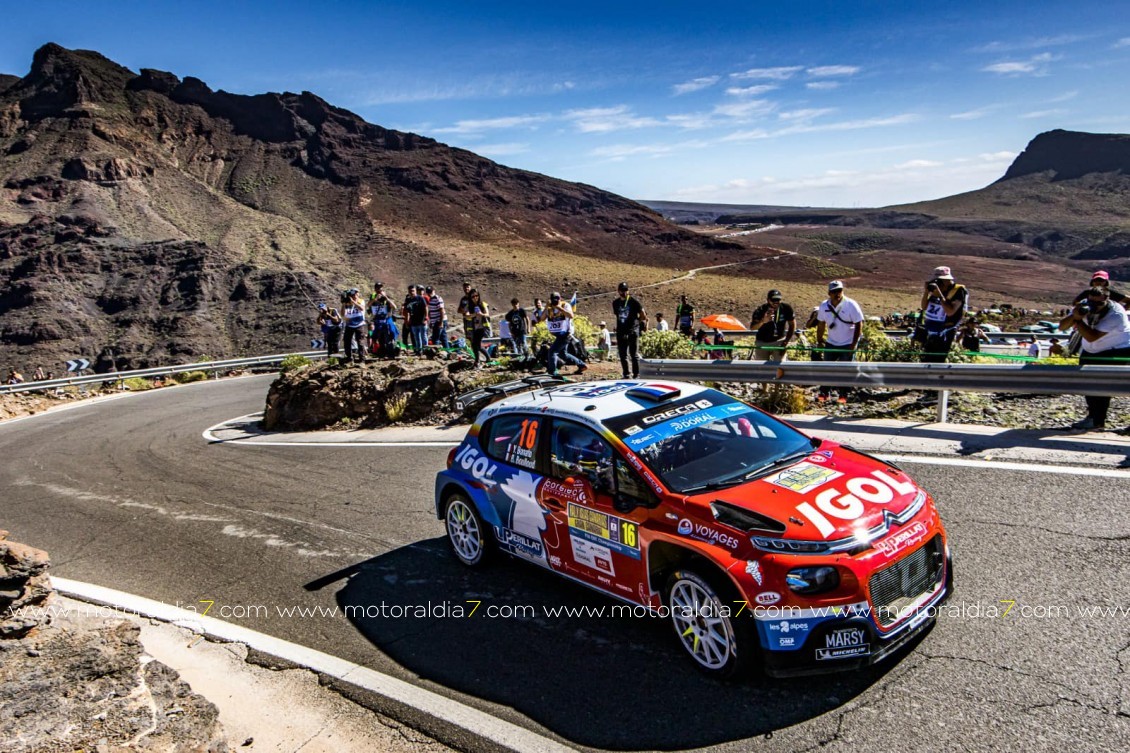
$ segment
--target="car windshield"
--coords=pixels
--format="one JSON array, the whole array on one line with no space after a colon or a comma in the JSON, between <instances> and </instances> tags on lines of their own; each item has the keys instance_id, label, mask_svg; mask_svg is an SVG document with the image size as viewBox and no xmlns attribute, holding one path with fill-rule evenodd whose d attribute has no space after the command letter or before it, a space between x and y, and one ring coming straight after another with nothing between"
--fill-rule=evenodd
<instances>
[{"instance_id":1,"label":"car windshield","mask_svg":"<svg viewBox=\"0 0 1130 753\"><path fill-rule=\"evenodd\" d=\"M691 397L664 403L640 412L605 422L674 492L689 493L719 489L742 483L801 459L814 449L812 440L777 420L743 403L721 393L710 390Z\"/></svg>"}]
</instances>

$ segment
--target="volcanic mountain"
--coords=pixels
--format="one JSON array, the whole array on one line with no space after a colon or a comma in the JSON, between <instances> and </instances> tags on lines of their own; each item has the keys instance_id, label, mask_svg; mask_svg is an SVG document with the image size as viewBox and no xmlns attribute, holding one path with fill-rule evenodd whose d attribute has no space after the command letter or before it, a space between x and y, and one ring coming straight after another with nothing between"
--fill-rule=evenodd
<instances>
[{"instance_id":1,"label":"volcanic mountain","mask_svg":"<svg viewBox=\"0 0 1130 753\"><path fill-rule=\"evenodd\" d=\"M398 294L409 281L435 285L446 297L453 324L461 279L471 280L500 311L514 294L528 303L534 295L628 278L639 263L686 268L756 256L757 252L689 233L639 204L599 189L507 167L419 135L382 128L307 92L246 96L211 90L202 80L149 69L135 73L97 54L48 44L36 52L26 77L0 76L0 341L5 347L4 365L56 364L81 355L122 368L211 356L301 350L313 334L312 305L351 285L368 290L377 278Z\"/></svg>"}]
</instances>

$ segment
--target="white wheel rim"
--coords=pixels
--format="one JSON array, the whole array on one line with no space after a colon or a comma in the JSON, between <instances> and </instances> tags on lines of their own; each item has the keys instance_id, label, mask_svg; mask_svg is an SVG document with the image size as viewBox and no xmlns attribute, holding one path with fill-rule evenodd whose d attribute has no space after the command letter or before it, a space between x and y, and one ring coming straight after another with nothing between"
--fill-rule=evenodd
<instances>
[{"instance_id":1,"label":"white wheel rim","mask_svg":"<svg viewBox=\"0 0 1130 753\"><path fill-rule=\"evenodd\" d=\"M471 563L477 560L482 550L481 532L474 514L465 502L459 500L453 500L448 508L446 521L449 538L457 555L461 560Z\"/></svg>"},{"instance_id":2,"label":"white wheel rim","mask_svg":"<svg viewBox=\"0 0 1130 753\"><path fill-rule=\"evenodd\" d=\"M693 581L679 580L672 589L670 597L671 615L676 632L684 647L694 660L707 669L720 669L729 662L735 651L733 633L729 620L721 614L723 606L716 596Z\"/></svg>"}]
</instances>

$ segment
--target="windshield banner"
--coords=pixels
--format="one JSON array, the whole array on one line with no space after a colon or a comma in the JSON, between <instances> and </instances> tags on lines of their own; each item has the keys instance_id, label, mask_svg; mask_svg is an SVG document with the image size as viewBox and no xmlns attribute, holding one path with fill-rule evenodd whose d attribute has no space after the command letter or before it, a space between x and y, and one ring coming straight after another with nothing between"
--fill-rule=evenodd
<instances>
[{"instance_id":1,"label":"windshield banner","mask_svg":"<svg viewBox=\"0 0 1130 753\"><path fill-rule=\"evenodd\" d=\"M639 451L664 440L699 426L711 423L718 420L755 412L754 408L739 402L735 402L716 406L710 405L708 401L701 401L680 407L688 412L660 423L644 427L637 423L624 429L626 445L634 451ZM707 407L702 407L700 403L707 403Z\"/></svg>"}]
</instances>

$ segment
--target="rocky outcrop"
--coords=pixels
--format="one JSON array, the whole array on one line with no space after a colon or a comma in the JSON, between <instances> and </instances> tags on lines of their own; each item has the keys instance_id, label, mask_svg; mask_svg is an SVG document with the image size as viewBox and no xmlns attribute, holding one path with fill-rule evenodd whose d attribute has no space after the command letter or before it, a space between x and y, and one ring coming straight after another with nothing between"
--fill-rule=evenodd
<instances>
[{"instance_id":1,"label":"rocky outcrop","mask_svg":"<svg viewBox=\"0 0 1130 753\"><path fill-rule=\"evenodd\" d=\"M82 750L118 753L129 751L174 751L178 753L222 753L229 750L214 705L191 691L174 670L144 655L136 624L58 611L49 620L51 588L47 578L48 557L45 552L6 540L7 531L0 531L0 749L7 753L59 753Z\"/></svg>"},{"instance_id":2,"label":"rocky outcrop","mask_svg":"<svg viewBox=\"0 0 1130 753\"><path fill-rule=\"evenodd\" d=\"M1013 162L1001 180L1005 181L1033 174L1050 173L1055 181L1075 179L1094 173L1117 173L1130 174L1130 135L1120 134L1098 134L1069 131L1058 129L1037 135Z\"/></svg>"},{"instance_id":3,"label":"rocky outcrop","mask_svg":"<svg viewBox=\"0 0 1130 753\"><path fill-rule=\"evenodd\" d=\"M414 360L374 362L364 366L311 365L282 374L271 386L267 397L263 426L270 431L302 431L319 429L344 423L365 428L425 420L440 421L454 413L454 396L481 384L488 384L504 377L490 372L475 371L468 361Z\"/></svg>"}]
</instances>

